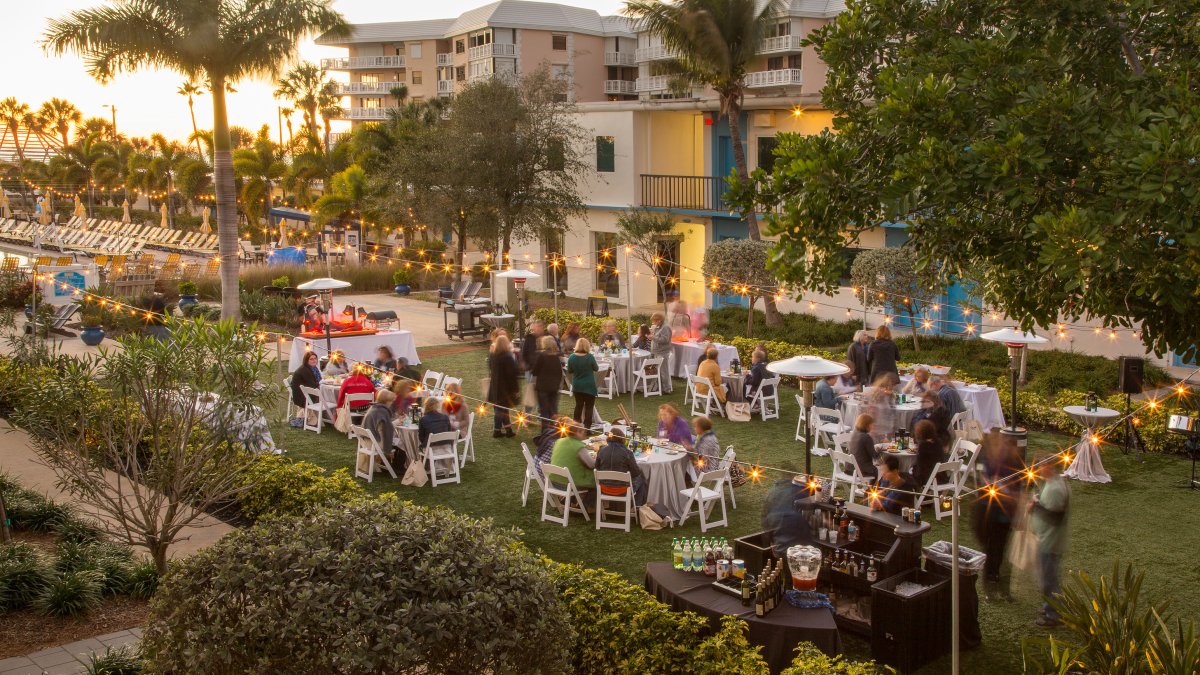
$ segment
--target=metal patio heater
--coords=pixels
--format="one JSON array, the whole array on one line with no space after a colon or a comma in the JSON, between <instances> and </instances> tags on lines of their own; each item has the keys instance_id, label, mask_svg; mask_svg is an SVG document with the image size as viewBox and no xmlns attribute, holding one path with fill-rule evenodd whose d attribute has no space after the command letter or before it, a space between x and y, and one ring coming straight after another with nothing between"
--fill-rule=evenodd
<instances>
[{"instance_id":1,"label":"metal patio heater","mask_svg":"<svg viewBox=\"0 0 1200 675\"><path fill-rule=\"evenodd\" d=\"M799 379L803 394L804 408L803 414L810 417L804 422L805 436L805 474L812 476L811 461L811 418L810 413L813 403L813 393L817 382L824 378L845 373L849 370L847 366L815 356L802 355L772 362L767 365L767 370L778 375L794 376Z\"/></svg>"},{"instance_id":2,"label":"metal patio heater","mask_svg":"<svg viewBox=\"0 0 1200 675\"><path fill-rule=\"evenodd\" d=\"M1048 339L1030 332L1022 331L1015 327L985 333L980 336L983 340L1002 343L1008 348L1011 392L1009 425L1000 431L1001 435L1020 449L1023 459L1027 452L1027 429L1017 425L1017 388L1022 352L1029 345L1047 343Z\"/></svg>"},{"instance_id":3,"label":"metal patio heater","mask_svg":"<svg viewBox=\"0 0 1200 675\"><path fill-rule=\"evenodd\" d=\"M540 275L530 270L523 270L514 268L497 274L495 278L508 280L511 279L514 283L517 294L517 307L514 313L517 318L517 336L524 340L525 332L524 316L525 300L525 282L531 279L535 279L540 278Z\"/></svg>"}]
</instances>

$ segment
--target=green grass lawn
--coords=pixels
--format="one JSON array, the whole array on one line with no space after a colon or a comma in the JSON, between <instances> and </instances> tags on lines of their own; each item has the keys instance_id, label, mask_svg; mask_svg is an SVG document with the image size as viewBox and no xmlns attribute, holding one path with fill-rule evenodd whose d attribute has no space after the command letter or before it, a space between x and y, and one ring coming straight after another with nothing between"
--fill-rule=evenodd
<instances>
[{"instance_id":1,"label":"green grass lawn","mask_svg":"<svg viewBox=\"0 0 1200 675\"><path fill-rule=\"evenodd\" d=\"M1066 570L1085 570L1093 576L1109 572L1114 560L1134 562L1147 574L1145 592L1154 599L1169 599L1175 611L1189 615L1200 602L1200 587L1195 582L1194 554L1200 541L1200 494L1172 487L1190 468L1184 458L1159 456L1127 457L1111 446L1104 451L1104 462L1115 482L1103 486L1072 481L1071 541L1065 563ZM539 521L540 493L535 492L526 508L519 503L524 467L519 441L529 442L535 431L527 430L514 439L492 439L490 415L475 424L476 462L464 468L462 484L410 489L386 477L366 486L370 493L394 492L418 504L447 506L478 517L490 518L500 527L520 528L524 542L554 559L606 568L641 584L645 562L669 559L672 537L699 535L698 519L693 518L682 528L653 532L596 531L593 524L574 517L567 528ZM980 603L984 642L980 650L963 654L963 673L1010 673L1021 671L1020 639L1045 633L1032 624L1039 604L1035 579L1018 575L1012 585L1016 602ZM788 469L804 470L802 444L794 440L797 411L792 389L781 394L782 419L734 424L718 418L714 427L722 446L735 445L740 459ZM276 440L292 458L310 461L329 469L353 468L354 444L329 427L320 435L276 426ZM730 526L709 532L732 539L761 529L761 507L769 481L745 485L737 490L738 509L730 511ZM428 358L423 366L464 378L466 396L479 396L479 380L485 376L485 349ZM636 400L636 413L624 396L625 406L644 427L652 427L657 406L666 399L682 408L683 389L677 381L674 396ZM1068 446L1074 439L1060 435L1032 434L1030 444L1036 452ZM937 521L925 544L950 539L950 520ZM848 637L845 641L852 657L869 658L868 644ZM616 403L601 399L598 407L605 419L616 417ZM961 541L965 546L978 547L965 519ZM831 468L828 458L815 457L814 470L827 475ZM949 657L921 671L933 673L949 671ZM570 400L559 399L565 409Z\"/></svg>"}]
</instances>

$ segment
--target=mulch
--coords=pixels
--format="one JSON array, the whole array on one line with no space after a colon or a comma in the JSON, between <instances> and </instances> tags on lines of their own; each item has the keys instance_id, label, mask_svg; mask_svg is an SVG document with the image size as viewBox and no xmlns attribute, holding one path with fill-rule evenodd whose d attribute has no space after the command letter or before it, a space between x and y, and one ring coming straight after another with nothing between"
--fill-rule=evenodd
<instances>
[{"instance_id":1,"label":"mulch","mask_svg":"<svg viewBox=\"0 0 1200 675\"><path fill-rule=\"evenodd\" d=\"M48 616L32 609L26 609L0 615L0 635L5 636L0 642L0 659L25 655L45 649L97 636L143 626L148 618L148 602L121 596L114 596L105 599L101 605L81 617L60 617Z\"/></svg>"}]
</instances>

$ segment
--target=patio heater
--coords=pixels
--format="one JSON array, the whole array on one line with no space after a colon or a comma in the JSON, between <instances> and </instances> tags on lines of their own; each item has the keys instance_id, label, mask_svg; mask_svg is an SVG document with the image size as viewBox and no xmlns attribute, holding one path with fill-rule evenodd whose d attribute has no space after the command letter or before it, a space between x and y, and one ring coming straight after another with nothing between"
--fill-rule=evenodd
<instances>
[{"instance_id":1,"label":"patio heater","mask_svg":"<svg viewBox=\"0 0 1200 675\"><path fill-rule=\"evenodd\" d=\"M767 365L767 370L775 374L797 377L800 381L805 409L802 414L809 415L813 404L813 393L817 382L824 378L845 373L850 369L844 365L815 356L803 355L772 362ZM805 432L805 474L812 476L811 461L811 419L807 419L804 424Z\"/></svg>"},{"instance_id":2,"label":"patio heater","mask_svg":"<svg viewBox=\"0 0 1200 675\"><path fill-rule=\"evenodd\" d=\"M523 270L514 268L497 274L495 278L502 279L511 279L514 283L517 294L517 307L514 313L517 318L517 335L524 340L525 328L524 320L525 294L525 282L531 279L535 279L540 278L540 275L530 270Z\"/></svg>"},{"instance_id":3,"label":"patio heater","mask_svg":"<svg viewBox=\"0 0 1200 675\"><path fill-rule=\"evenodd\" d=\"M344 289L352 285L348 282L327 277L314 279L296 287L302 291L317 291L320 296L323 310L326 316L325 325L325 334L327 345L327 358L333 353L331 341L331 332L330 325L332 321L333 293L334 289Z\"/></svg>"},{"instance_id":4,"label":"patio heater","mask_svg":"<svg viewBox=\"0 0 1200 675\"><path fill-rule=\"evenodd\" d=\"M1017 388L1022 352L1029 345L1046 343L1048 340L1031 332L1022 331L1017 328L1007 328L980 335L983 340L1002 343L1008 348L1011 390L1010 411L1010 421L1008 426L1001 429L1000 433L1004 440L1014 443L1020 449L1023 459L1027 454L1027 429L1017 425Z\"/></svg>"}]
</instances>

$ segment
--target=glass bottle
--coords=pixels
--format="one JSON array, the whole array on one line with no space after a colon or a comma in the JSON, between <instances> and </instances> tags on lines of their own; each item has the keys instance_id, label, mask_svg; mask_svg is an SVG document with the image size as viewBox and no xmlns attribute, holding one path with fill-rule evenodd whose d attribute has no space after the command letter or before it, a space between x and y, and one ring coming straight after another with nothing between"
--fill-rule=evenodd
<instances>
[{"instance_id":1,"label":"glass bottle","mask_svg":"<svg viewBox=\"0 0 1200 675\"><path fill-rule=\"evenodd\" d=\"M683 563L683 548L678 538L674 538L672 544L672 557L674 570L682 570L684 566Z\"/></svg>"},{"instance_id":2,"label":"glass bottle","mask_svg":"<svg viewBox=\"0 0 1200 675\"><path fill-rule=\"evenodd\" d=\"M710 544L706 549L704 553L704 562L703 571L706 576L715 577L716 575L716 555L713 548Z\"/></svg>"},{"instance_id":3,"label":"glass bottle","mask_svg":"<svg viewBox=\"0 0 1200 675\"><path fill-rule=\"evenodd\" d=\"M858 540L859 533L859 529L856 523L852 520L848 523L847 533L848 541L852 543Z\"/></svg>"},{"instance_id":4,"label":"glass bottle","mask_svg":"<svg viewBox=\"0 0 1200 675\"><path fill-rule=\"evenodd\" d=\"M749 606L751 601L752 591L752 586L749 573L742 578L740 587L741 597L742 606Z\"/></svg>"},{"instance_id":5,"label":"glass bottle","mask_svg":"<svg viewBox=\"0 0 1200 675\"><path fill-rule=\"evenodd\" d=\"M761 581L757 585L755 595L755 615L758 617L762 617L766 614L765 600L763 593L763 589Z\"/></svg>"},{"instance_id":6,"label":"glass bottle","mask_svg":"<svg viewBox=\"0 0 1200 675\"><path fill-rule=\"evenodd\" d=\"M867 581L873 583L877 581L878 577L878 569L875 562L874 556L872 556L866 574Z\"/></svg>"}]
</instances>

